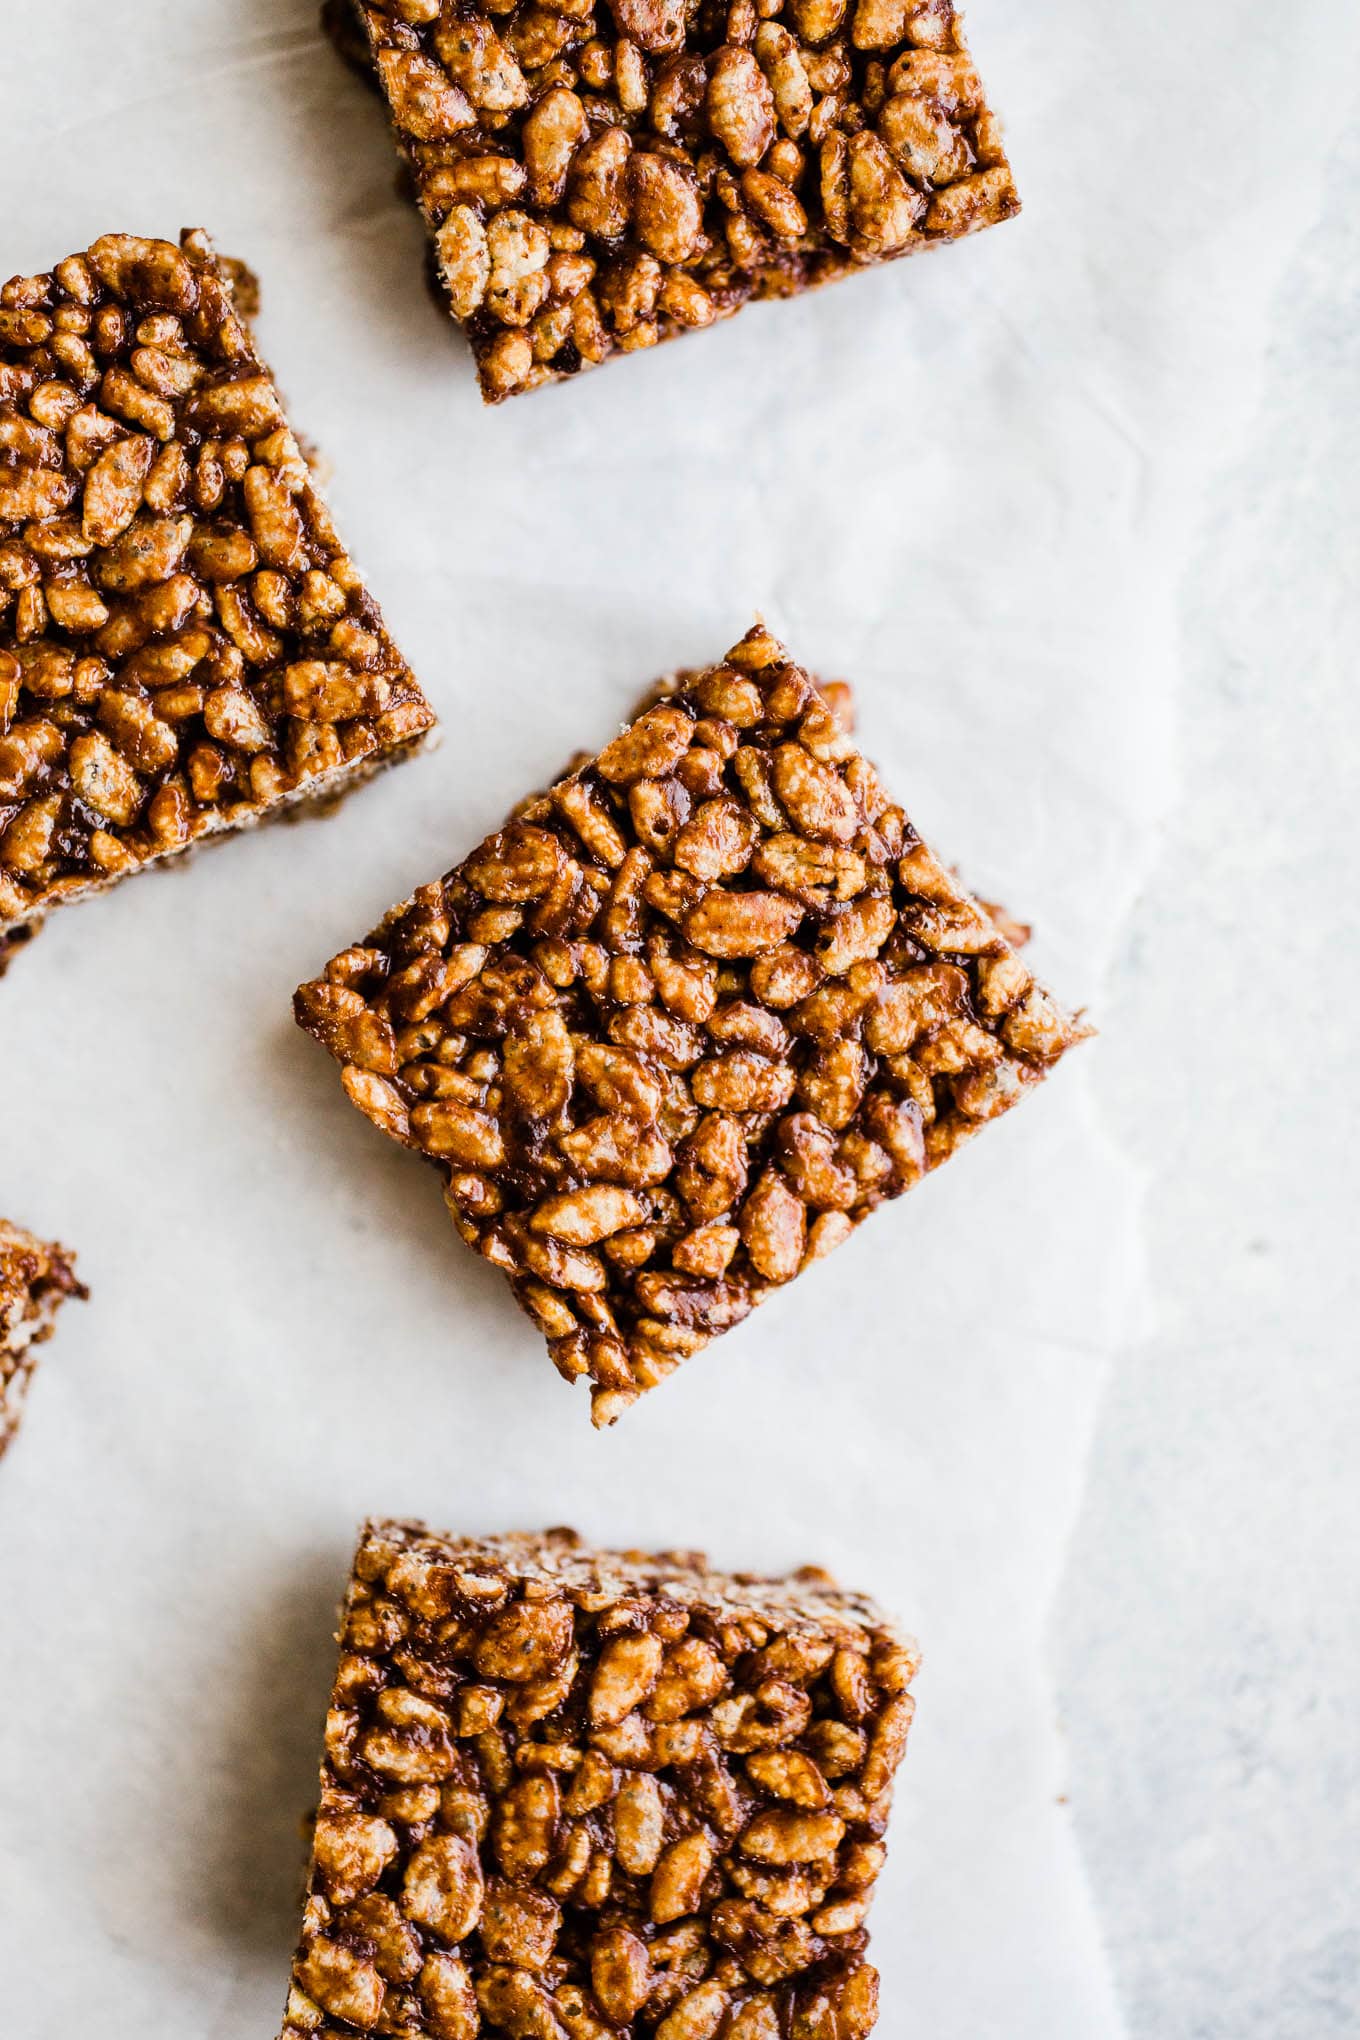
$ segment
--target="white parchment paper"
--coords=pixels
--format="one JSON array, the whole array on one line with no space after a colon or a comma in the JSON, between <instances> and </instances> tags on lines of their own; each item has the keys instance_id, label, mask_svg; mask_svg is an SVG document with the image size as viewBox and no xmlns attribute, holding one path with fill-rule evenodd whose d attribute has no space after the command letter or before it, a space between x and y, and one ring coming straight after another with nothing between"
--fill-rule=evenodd
<instances>
[{"instance_id":1,"label":"white parchment paper","mask_svg":"<svg viewBox=\"0 0 1360 2040\"><path fill-rule=\"evenodd\" d=\"M1044 1642L1107 1358L1144 1325L1135 1172L1101 1128L1098 1043L915 1195L601 1437L502 1288L452 1237L432 1177L372 1134L288 1015L292 987L414 885L445 867L578 746L603 741L656 672L717 657L761 609L807 665L858 683L862 739L935 847L1039 928L1034 960L1063 996L1099 1008L1103 975L1173 792L1173 588L1217 422L1250 397L1252 366L1226 349L1223 387L1208 386L1205 318L1250 317L1278 271L1293 193L1313 190L1339 113L1316 27L1297 21L1297 76L1271 77L1292 184L1219 189L1212 136L1247 120L1267 59L1247 53L1209 104L1194 90L1264 8L1210 0L1176 26L1181 68L1160 66L1155 10L977 0L974 48L1008 122L1027 213L1007 229L486 412L466 354L425 295L417 218L397 197L383 115L318 38L310 0L65 0L38 12L6 0L25 54L0 72L0 273L43 267L110 227L163 234L200 223L262 276L261 336L303 430L327 452L336 517L445 722L442 749L368 789L330 820L241 840L53 921L0 990L0 1207L76 1245L95 1296L48 1347L23 1438L0 1472L0 1950L8 2033L43 2040L80 2032L268 2040L282 1999L338 1596L357 1519L376 1510L469 1530L570 1521L602 1541L702 1544L734 1566L821 1562L885 1599L924 1640L927 1663L874 1925L888 2040L1111 2040L1123 2030L1069 1824Z\"/></svg>"}]
</instances>

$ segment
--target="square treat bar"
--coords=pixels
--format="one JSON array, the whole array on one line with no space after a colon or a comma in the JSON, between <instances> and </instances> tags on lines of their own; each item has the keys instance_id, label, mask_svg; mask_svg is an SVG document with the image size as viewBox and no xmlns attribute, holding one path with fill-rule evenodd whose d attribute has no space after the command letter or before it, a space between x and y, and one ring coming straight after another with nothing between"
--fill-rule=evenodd
<instances>
[{"instance_id":1,"label":"square treat bar","mask_svg":"<svg viewBox=\"0 0 1360 2040\"><path fill-rule=\"evenodd\" d=\"M75 1276L74 1257L58 1245L44 1242L0 1218L0 1455L6 1449L19 1427L28 1386L36 1364L35 1347L51 1336L60 1305L70 1297L88 1294Z\"/></svg>"},{"instance_id":2,"label":"square treat bar","mask_svg":"<svg viewBox=\"0 0 1360 2040\"><path fill-rule=\"evenodd\" d=\"M539 2040L860 2040L876 2023L878 1977L866 1958L866 1918L881 1865L893 1780L908 1734L918 1653L872 1604L811 1569L777 1580L713 1574L700 1554L590 1552L568 1531L475 1540L437 1536L416 1525L380 1523L364 1530L344 1610L339 1670L327 1725L314 1863L282 2040L372 2032L461 2040L492 2033Z\"/></svg>"},{"instance_id":3,"label":"square treat bar","mask_svg":"<svg viewBox=\"0 0 1360 2040\"><path fill-rule=\"evenodd\" d=\"M734 313L750 298L780 297L961 236L1020 210L1010 170L950 0L584 0L558 7L519 0L353 0L433 244L438 277L473 346L484 396L492 402Z\"/></svg>"},{"instance_id":4,"label":"square treat bar","mask_svg":"<svg viewBox=\"0 0 1360 2040\"><path fill-rule=\"evenodd\" d=\"M604 1423L849 1233L874 1206L905 1191L1048 1072L1085 1030L1041 990L1000 927L921 843L808 675L758 626L720 663L641 715L593 761L535 800L443 879L425 886L296 995L297 1019L343 1064L346 1093L381 1129L437 1166L457 1230L509 1278L567 1379L591 1378L595 1422Z\"/></svg>"},{"instance_id":5,"label":"square treat bar","mask_svg":"<svg viewBox=\"0 0 1360 2040\"><path fill-rule=\"evenodd\" d=\"M179 245L112 234L43 275L13 279L0 290L0 960L47 908L103 887L208 835L266 819L293 802L336 793L419 742L435 720L330 521L234 294L244 274L191 231Z\"/></svg>"}]
</instances>

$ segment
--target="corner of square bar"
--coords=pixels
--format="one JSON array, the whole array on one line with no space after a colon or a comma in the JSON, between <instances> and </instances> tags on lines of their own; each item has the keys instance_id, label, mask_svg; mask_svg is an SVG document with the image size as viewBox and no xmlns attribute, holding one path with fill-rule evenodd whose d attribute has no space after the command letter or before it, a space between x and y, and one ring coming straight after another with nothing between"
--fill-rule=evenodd
<instances>
[{"instance_id":1,"label":"corner of square bar","mask_svg":"<svg viewBox=\"0 0 1360 2040\"><path fill-rule=\"evenodd\" d=\"M71 1298L84 1299L88 1293L76 1274L74 1257L66 1248L38 1237L0 1217L0 1456L5 1452L19 1429L38 1357L37 1348L53 1336L60 1307Z\"/></svg>"}]
</instances>

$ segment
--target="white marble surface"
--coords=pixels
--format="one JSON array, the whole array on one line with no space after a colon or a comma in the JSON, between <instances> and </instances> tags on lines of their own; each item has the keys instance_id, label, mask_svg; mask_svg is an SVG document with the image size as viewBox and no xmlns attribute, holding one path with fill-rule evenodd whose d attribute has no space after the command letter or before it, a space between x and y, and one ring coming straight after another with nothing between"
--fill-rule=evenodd
<instances>
[{"instance_id":1,"label":"white marble surface","mask_svg":"<svg viewBox=\"0 0 1360 2040\"><path fill-rule=\"evenodd\" d=\"M201 222L262 272L262 335L302 425L332 457L335 511L446 721L445 745L316 826L245 840L53 922L0 995L0 1206L78 1243L96 1298L48 1351L26 1432L1 1477L0 1957L6 2035L268 2036L278 2013L337 1594L354 1520L372 1507L471 1528L572 1519L602 1538L707 1543L731 1563L826 1562L887 1598L925 1639L928 1660L875 1927L887 2040L1330 2039L1360 2013L1353 1900L1355 1803L1354 1172L1347 1107L1355 854L1344 768L1353 765L1356 293L1360 20L1346 0L1318 0L1285 26L1263 0L1200 0L1195 9L979 0L969 18L1028 203L1015 226L490 414L428 299L379 114L319 44L309 0L61 0L38 13L9 1L28 54L0 73L1 272L44 266L110 225L163 233ZM654 671L718 654L761 606L807 661L861 684L863 738L941 848L1040 925L1037 960L1060 989L1098 1009L1104 1040L913 1199L600 1439L491 1275L450 1244L437 1194L354 1115L286 1012L291 986L584 741L603 737Z\"/></svg>"}]
</instances>

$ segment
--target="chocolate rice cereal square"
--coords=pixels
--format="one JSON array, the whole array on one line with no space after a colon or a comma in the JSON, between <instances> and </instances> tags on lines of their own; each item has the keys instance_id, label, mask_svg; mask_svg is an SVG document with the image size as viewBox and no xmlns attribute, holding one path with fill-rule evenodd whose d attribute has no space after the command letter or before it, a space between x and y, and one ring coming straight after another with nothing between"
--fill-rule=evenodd
<instances>
[{"instance_id":1,"label":"chocolate rice cereal square","mask_svg":"<svg viewBox=\"0 0 1360 2040\"><path fill-rule=\"evenodd\" d=\"M337 533L246 321L255 293L249 272L218 257L203 233L185 232L179 245L115 233L37 276L12 278L0 291L0 967L51 907L83 897L212 836L269 819L302 802L329 800L423 742L435 718Z\"/></svg>"},{"instance_id":2,"label":"chocolate rice cereal square","mask_svg":"<svg viewBox=\"0 0 1360 2040\"><path fill-rule=\"evenodd\" d=\"M1043 1079L1088 1029L1041 989L999 920L923 844L810 676L758 625L713 669L689 676L442 878L424 886L295 995L296 1018L342 1065L346 1094L380 1129L438 1169L452 1220L465 1241L505 1273L567 1380L589 1379L595 1423L604 1424L843 1240L872 1210L907 1190Z\"/></svg>"},{"instance_id":3,"label":"chocolate rice cereal square","mask_svg":"<svg viewBox=\"0 0 1360 2040\"><path fill-rule=\"evenodd\" d=\"M779 298L972 233L1020 210L998 123L965 47L953 0L566 0L355 0L350 18L331 0L328 23L348 62L366 47L432 244L437 282L472 344L484 398L491 403L730 316L751 299Z\"/></svg>"},{"instance_id":4,"label":"chocolate rice cereal square","mask_svg":"<svg viewBox=\"0 0 1360 2040\"><path fill-rule=\"evenodd\" d=\"M417 1524L375 1523L362 1532L342 1619L340 1663L327 1722L313 1860L282 2040L372 2032L460 2040L491 2032L538 2040L860 2040L877 2021L878 1975L868 1960L867 1916L883 1860L894 1776L908 1736L918 1652L874 1605L811 1568L782 1579L719 1575L696 1553L592 1552L568 1531L470 1540L434 1534Z\"/></svg>"}]
</instances>

